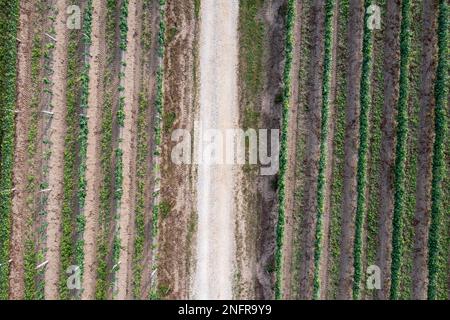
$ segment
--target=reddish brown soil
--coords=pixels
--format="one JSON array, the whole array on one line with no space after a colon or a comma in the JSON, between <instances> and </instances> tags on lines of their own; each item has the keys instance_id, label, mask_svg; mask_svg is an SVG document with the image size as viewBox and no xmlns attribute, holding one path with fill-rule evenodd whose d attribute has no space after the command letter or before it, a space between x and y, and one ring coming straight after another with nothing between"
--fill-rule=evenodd
<instances>
[{"instance_id":1,"label":"reddish brown soil","mask_svg":"<svg viewBox=\"0 0 450 320\"><path fill-rule=\"evenodd\" d=\"M86 218L86 224L84 236L85 245L84 250L85 259L84 264L82 299L93 299L95 296L96 272L97 265L96 260L97 251L96 248L97 244L98 220L99 203L100 173L100 156L99 152L100 148L100 117L101 107L103 103L103 93L101 88L103 88L102 73L104 69L104 54L105 48L104 27L105 10L103 1L94 1L93 5L92 44L90 48L89 92L87 116L89 133L88 140L86 166L86 200L84 210L84 214Z\"/></svg>"}]
</instances>

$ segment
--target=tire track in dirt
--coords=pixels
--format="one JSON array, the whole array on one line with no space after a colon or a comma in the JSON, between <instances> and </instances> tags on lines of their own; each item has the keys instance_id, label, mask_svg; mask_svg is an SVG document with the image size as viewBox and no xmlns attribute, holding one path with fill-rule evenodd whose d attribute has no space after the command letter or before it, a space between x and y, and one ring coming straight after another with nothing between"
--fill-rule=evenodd
<instances>
[{"instance_id":1,"label":"tire track in dirt","mask_svg":"<svg viewBox=\"0 0 450 320\"><path fill-rule=\"evenodd\" d=\"M152 254L153 252L152 244L157 240L152 238L152 216L153 202L155 198L154 193L156 182L156 176L153 171L155 146L155 142L152 138L154 132L156 115L154 108L156 97L156 75L159 64L159 58L157 53L160 16L159 11L159 3L152 1L146 9L143 18L142 37L148 37L145 41L151 41L147 49L144 41L143 45L142 61L143 60L141 73L142 83L142 91L145 96L148 106L145 113L147 129L146 130L147 137L143 139L147 145L145 159L147 163L142 165L141 169L144 173L142 182L137 179L137 188L139 188L139 182L143 184L142 189L145 198L143 201L143 218L144 242L142 250L142 256L136 255L137 241L137 232L138 226L136 226L136 235L134 240L135 260L134 270L138 270L139 275L134 275L132 284L135 286L140 282L140 287L135 287L133 294L135 299L147 299L151 288L152 273L155 260ZM137 206L139 206L139 193L137 195ZM139 220L136 215L136 222ZM138 167L137 175L140 169Z\"/></svg>"},{"instance_id":2,"label":"tire track in dirt","mask_svg":"<svg viewBox=\"0 0 450 320\"><path fill-rule=\"evenodd\" d=\"M133 88L131 91L132 99L133 116L131 145L132 147L130 169L132 179L131 181L130 200L132 208L130 211L130 216L128 225L129 235L127 242L123 244L127 246L127 262L126 293L125 299L131 299L133 295L132 289L133 277L133 264L134 242L136 229L135 220L136 212L137 168L137 152L138 118L139 100L141 85L141 71L142 67L141 63L142 59L142 51L140 46L142 30L142 0L137 0L134 8L135 12L134 21L136 22L131 26L131 30L133 33L133 40L129 39L127 43L135 42L131 46L133 49L134 60L130 60L133 66L133 72L132 76Z\"/></svg>"},{"instance_id":3,"label":"tire track in dirt","mask_svg":"<svg viewBox=\"0 0 450 320\"><path fill-rule=\"evenodd\" d=\"M330 88L330 112L329 116L330 120L329 129L327 151L328 156L325 174L325 181L326 185L325 190L325 208L323 218L323 246L320 264L320 277L321 281L320 294L320 299L326 299L329 281L329 258L330 254L329 250L331 215L331 202L332 182L333 164L334 160L333 145L336 124L335 122L336 108L335 101L336 103L337 73L337 49L338 45L337 38L339 7L339 0L337 0L335 4L333 19L333 27L332 42L333 46L332 51L332 66Z\"/></svg>"},{"instance_id":4,"label":"tire track in dirt","mask_svg":"<svg viewBox=\"0 0 450 320\"><path fill-rule=\"evenodd\" d=\"M46 258L48 261L45 274L45 299L50 300L58 299L58 285L60 270L60 249L61 227L61 216L63 193L63 172L66 125L65 119L66 111L66 84L67 62L67 49L68 39L66 23L66 12L67 4L66 0L58 0L56 5L58 14L57 13L55 24L56 38L55 49L53 59L53 74L52 78L53 88L53 93L51 103L53 113L49 138L52 149L49 161L49 176L48 180L50 189L47 208L47 249Z\"/></svg>"},{"instance_id":5,"label":"tire track in dirt","mask_svg":"<svg viewBox=\"0 0 450 320\"><path fill-rule=\"evenodd\" d=\"M428 271L428 235L431 211L431 186L432 149L434 132L433 119L433 111L435 107L434 90L436 64L437 45L436 32L436 17L437 7L435 1L424 1L423 6L422 62L421 67L420 110L419 118L418 163L415 216L414 219L415 236L414 245L414 257L412 278L413 290L412 299L427 299Z\"/></svg>"},{"instance_id":6,"label":"tire track in dirt","mask_svg":"<svg viewBox=\"0 0 450 320\"><path fill-rule=\"evenodd\" d=\"M282 91L283 55L283 49L285 45L285 40L284 36L285 32L284 25L285 13L282 8L286 2L283 0L270 0L264 2L263 11L263 15L266 32L266 38L264 42L264 50L266 53L261 65L270 66L264 73L264 77L260 101L260 124L262 128L267 128L280 129L281 120L282 101L277 98ZM278 215L278 198L276 185L278 176L258 176L256 179L256 209L258 213L258 242L256 245L257 254L256 277L256 297L263 299L273 299L274 295L273 284L274 279L273 274L275 243L275 231ZM251 190L254 190L254 185L251 185Z\"/></svg>"},{"instance_id":7,"label":"tire track in dirt","mask_svg":"<svg viewBox=\"0 0 450 320\"><path fill-rule=\"evenodd\" d=\"M285 185L286 191L286 205L285 228L283 254L284 265L283 276L283 299L292 299L292 272L293 238L293 226L294 200L294 194L296 182L295 175L296 177L297 135L298 118L299 92L299 82L300 60L302 57L300 56L301 34L302 23L301 18L302 2L297 0L296 7L296 17L293 28L294 34L294 46L292 55L293 59L291 73L290 77L291 81L291 99L289 109L288 138L288 167L286 175L286 181Z\"/></svg>"},{"instance_id":8,"label":"tire track in dirt","mask_svg":"<svg viewBox=\"0 0 450 320\"><path fill-rule=\"evenodd\" d=\"M34 1L20 1L20 11L19 26L17 38L19 39L18 48L17 93L15 135L14 163L13 174L13 184L15 189L12 200L12 215L11 248L10 257L12 261L10 269L10 286L9 299L15 300L24 298L24 260L25 242L26 236L32 231L27 229L27 223L32 216L27 206L28 164L27 158L28 144L28 131L30 120L30 108L31 98L29 89L32 85L31 76L31 52L33 28L33 15L32 10L34 5Z\"/></svg>"},{"instance_id":9,"label":"tire track in dirt","mask_svg":"<svg viewBox=\"0 0 450 320\"><path fill-rule=\"evenodd\" d=\"M157 292L162 298L173 299L192 299L192 286L195 261L196 228L197 224L196 203L197 185L196 174L197 166L191 165L178 165L171 161L171 154L176 143L171 138L171 130L181 128L193 133L195 120L198 115L198 57L199 17L195 13L195 0L181 2L177 0L167 0L165 10L165 17L166 30L173 30L166 34L165 40L164 67L164 98L162 138L161 151L162 157L156 157L155 165L161 166L161 178L159 202L159 209L166 207L165 212L159 210L158 238L153 241L158 244L154 254L154 264L158 270L154 272L158 288ZM167 121L170 115L175 115L173 122Z\"/></svg>"},{"instance_id":10,"label":"tire track in dirt","mask_svg":"<svg viewBox=\"0 0 450 320\"><path fill-rule=\"evenodd\" d=\"M133 231L130 227L130 222L134 219L135 191L134 180L135 182L135 172L136 148L135 144L136 124L136 65L137 52L138 26L137 14L140 2L139 0L131 0L128 5L128 17L127 50L123 61L126 61L124 84L124 89L125 105L124 109L125 117L121 140L119 141L119 145L123 152L123 182L122 187L124 191L120 206L118 209L119 221L119 234L121 246L119 259L120 263L120 267L117 273L117 300L123 300L128 298L128 281L130 262L129 264L130 254L129 242L133 237Z\"/></svg>"},{"instance_id":11,"label":"tire track in dirt","mask_svg":"<svg viewBox=\"0 0 450 320\"><path fill-rule=\"evenodd\" d=\"M308 85L309 89L308 98L308 116L307 114L308 129L306 147L306 159L305 182L308 186L305 192L304 201L304 216L302 224L303 231L302 248L302 253L300 269L300 299L311 299L313 288L314 250L314 232L316 224L317 202L317 192L319 152L320 140L320 128L322 97L322 83L324 43L323 39L324 33L324 14L325 0L315 0L312 6L311 15L311 23L313 26L311 62L309 66Z\"/></svg>"},{"instance_id":12,"label":"tire track in dirt","mask_svg":"<svg viewBox=\"0 0 450 320\"><path fill-rule=\"evenodd\" d=\"M84 266L82 299L94 299L95 295L96 275L97 267L96 258L97 252L96 248L97 242L98 219L99 205L100 174L101 170L100 165L100 119L101 107L103 104L103 78L102 74L104 67L103 63L105 47L104 27L105 17L105 4L104 0L93 0L92 29L91 35L92 43L90 47L89 92L87 113L88 123L88 136L86 166L86 198L84 212L86 220L86 225L84 235L84 253L85 257Z\"/></svg>"},{"instance_id":13,"label":"tire track in dirt","mask_svg":"<svg viewBox=\"0 0 450 320\"><path fill-rule=\"evenodd\" d=\"M233 298L234 232L234 203L241 203L232 196L236 193L234 181L236 173L234 169L228 165L218 165L200 164L198 168L198 196L197 200L198 216L197 251L197 263L194 284L194 298L199 299L229 299ZM238 60L238 46L237 35L239 4L237 0L221 0L215 1L207 0L202 2L201 9L200 52L200 120L204 129L218 129L237 128L239 119L238 110L237 72Z\"/></svg>"}]
</instances>

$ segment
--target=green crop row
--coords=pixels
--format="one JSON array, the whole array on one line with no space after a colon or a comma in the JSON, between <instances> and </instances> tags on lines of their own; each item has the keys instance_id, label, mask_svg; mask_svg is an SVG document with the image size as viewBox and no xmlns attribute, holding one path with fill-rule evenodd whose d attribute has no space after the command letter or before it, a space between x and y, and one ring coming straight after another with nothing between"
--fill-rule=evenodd
<instances>
[{"instance_id":1,"label":"green crop row","mask_svg":"<svg viewBox=\"0 0 450 320\"><path fill-rule=\"evenodd\" d=\"M108 240L109 238L113 196L111 190L112 190L114 173L112 169L113 113L113 92L107 90L112 86L113 80L112 66L114 62L114 54L116 51L116 24L115 14L117 10L118 3L114 0L107 0L106 7L106 28L105 33L107 54L104 80L105 96L102 110L101 139L101 165L103 178L100 190L100 201L99 220L100 230L98 240L97 258L98 264L97 270L96 299L101 300L107 298L108 282L108 277L110 273L108 269L108 257L109 251Z\"/></svg>"},{"instance_id":2,"label":"green crop row","mask_svg":"<svg viewBox=\"0 0 450 320\"><path fill-rule=\"evenodd\" d=\"M332 174L333 178L332 183L330 215L330 243L329 290L327 298L334 299L336 298L339 279L341 220L343 197L343 184L345 156L344 151L345 129L345 113L347 97L347 77L346 70L348 58L348 50L347 46L348 38L349 4L348 0L339 1L338 31L337 38L337 52L336 73L337 85L335 105L335 130L333 139L334 143L333 163Z\"/></svg>"},{"instance_id":3,"label":"green crop row","mask_svg":"<svg viewBox=\"0 0 450 320\"><path fill-rule=\"evenodd\" d=\"M42 80L41 78L42 74L45 70L46 61L43 59L54 46L43 46L42 28L45 23L46 14L51 11L48 4L42 0L37 1L34 8L38 14L40 18L36 21L36 25L39 31L35 33L32 41L31 58L31 70L32 96L30 104L30 112L31 114L28 135L28 144L27 148L28 162L30 169L27 178L27 191L29 194L27 200L27 210L31 211L30 218L26 222L27 230L25 242L24 263L24 299L31 300L37 298L37 274L36 265L38 265L37 254L38 247L37 238L34 234L33 229L36 218L37 208L36 193L39 189L37 174L39 171L36 161L38 140L37 142L40 113L40 108L41 96L40 98Z\"/></svg>"},{"instance_id":4,"label":"green crop row","mask_svg":"<svg viewBox=\"0 0 450 320\"><path fill-rule=\"evenodd\" d=\"M144 82L143 87L139 95L137 127L137 151L136 182L137 186L136 197L135 220L135 234L133 258L132 269L133 267L133 298L140 299L141 295L142 273L144 268L143 263L146 234L145 218L146 214L145 200L146 192L146 176L148 175L147 164L149 160L149 146L150 140L148 135L149 127L148 117L149 103L148 97L149 91ZM153 31L148 24L144 23L143 25L141 46L144 56L148 57L153 53L150 51L151 45ZM143 21L149 21L151 9L151 0L143 0ZM144 59L143 64L143 68L148 67L148 59Z\"/></svg>"},{"instance_id":5,"label":"green crop row","mask_svg":"<svg viewBox=\"0 0 450 320\"><path fill-rule=\"evenodd\" d=\"M402 216L404 209L405 185L405 170L407 154L408 122L409 77L410 35L410 4L410 0L403 0L401 8L402 17L400 35L400 75L398 108L397 123L397 133L396 154L394 174L394 204L392 236L392 257L390 299L398 299L399 294L400 274L403 250L403 237L402 239L403 225Z\"/></svg>"},{"instance_id":6,"label":"green crop row","mask_svg":"<svg viewBox=\"0 0 450 320\"><path fill-rule=\"evenodd\" d=\"M374 52L373 87L372 103L370 119L370 141L369 150L370 158L368 161L367 189L368 199L366 200L367 208L367 218L366 259L366 267L376 263L376 254L378 243L378 237L379 217L378 213L379 201L380 179L379 180L381 164L380 162L381 140L381 122L384 98L384 90L383 86L384 82L383 65L383 50L384 34L378 30L373 35L374 39L373 48ZM386 6L386 1L382 0L377 3L381 9L381 17L385 16ZM367 289L361 292L361 298L366 299L372 296L374 292ZM367 274L363 273L363 282ZM384 19L380 22L384 24ZM385 30L383 26L381 30Z\"/></svg>"},{"instance_id":7,"label":"green crop row","mask_svg":"<svg viewBox=\"0 0 450 320\"><path fill-rule=\"evenodd\" d=\"M428 299L438 299L438 277L440 272L445 271L448 257L441 257L441 251L445 249L440 247L440 228L445 226L445 222L448 218L448 213L443 208L442 183L446 174L445 168L446 164L444 153L446 141L447 117L446 113L448 97L448 10L448 3L444 0L439 0L438 30L438 61L435 88L435 138L433 150L431 199L432 199L431 216L431 221L429 233L428 274L429 279L428 290Z\"/></svg>"},{"instance_id":8,"label":"green crop row","mask_svg":"<svg viewBox=\"0 0 450 320\"><path fill-rule=\"evenodd\" d=\"M324 57L322 91L321 129L320 136L320 151L318 177L317 194L317 209L315 235L314 252L314 264L313 287L313 299L319 299L320 295L320 263L323 243L323 216L325 208L325 198L326 180L325 175L328 155L327 152L329 125L330 91L330 87L332 70L332 57L333 35L333 23L334 1L327 0L325 4L324 49Z\"/></svg>"},{"instance_id":9,"label":"green crop row","mask_svg":"<svg viewBox=\"0 0 450 320\"><path fill-rule=\"evenodd\" d=\"M114 198L117 204L117 211L115 215L115 221L116 225L113 243L112 256L114 268L113 272L116 273L119 268L119 261L121 245L119 219L120 221L119 211L123 194L123 151L121 148L121 141L119 140L119 144L115 151L115 184ZM120 48L122 52L122 60L125 55L127 48L128 18L128 10L129 0L123 0L120 7L119 27L120 33ZM119 73L119 102L116 116L118 125L120 131L123 130L125 118L125 97L123 96L124 88L122 85L125 75L122 70L126 68L126 63L123 59L121 62L121 70Z\"/></svg>"},{"instance_id":10,"label":"green crop row","mask_svg":"<svg viewBox=\"0 0 450 320\"><path fill-rule=\"evenodd\" d=\"M139 299L141 292L142 273L143 267L142 261L143 257L145 238L145 182L147 170L146 169L147 165L146 161L148 161L149 141L147 134L148 130L148 123L146 119L148 108L148 101L146 91L141 91L139 98L139 105L137 127L137 167L136 171L137 189L135 216L135 234L133 260L133 294L134 298Z\"/></svg>"},{"instance_id":11,"label":"green crop row","mask_svg":"<svg viewBox=\"0 0 450 320\"><path fill-rule=\"evenodd\" d=\"M280 164L278 186L278 199L279 203L278 218L276 229L275 267L275 299L282 299L283 263L283 244L285 221L285 183L287 167L288 151L287 143L288 131L288 125L289 107L292 88L291 87L291 73L293 56L294 40L294 22L296 18L296 4L294 0L289 0L287 9L285 27L286 31L285 40L285 62L283 74L283 86L282 109L281 138L281 142L279 160Z\"/></svg>"},{"instance_id":12,"label":"green crop row","mask_svg":"<svg viewBox=\"0 0 450 320\"><path fill-rule=\"evenodd\" d=\"M12 177L12 173L14 154L14 115L16 100L16 61L17 53L16 40L18 24L19 8L19 4L18 0L0 0L0 40L2 45L0 47L0 72L2 76L0 82L0 107L1 127L0 140L1 144L0 155L0 265L0 299L8 299L8 293L9 259L10 239L11 200L13 184Z\"/></svg>"},{"instance_id":13,"label":"green crop row","mask_svg":"<svg viewBox=\"0 0 450 320\"><path fill-rule=\"evenodd\" d=\"M159 0L160 12L160 20L158 38L158 46L159 66L157 71L156 84L155 112L156 114L154 126L154 131L155 147L154 156L159 157L161 154L160 148L162 140L162 132L163 126L162 119L164 112L164 58L166 38L166 0ZM157 244L158 237L159 207L158 201L154 202L152 212L152 220L151 241ZM159 299L159 291L153 286L151 286L149 294L149 299ZM157 267L157 248L152 248L156 254L153 255L153 264L152 269ZM158 173L159 169L157 164L154 164L153 168L154 174L158 177ZM156 193L153 197L157 197L160 195ZM156 182L159 182L160 178L156 178Z\"/></svg>"},{"instance_id":14,"label":"green crop row","mask_svg":"<svg viewBox=\"0 0 450 320\"><path fill-rule=\"evenodd\" d=\"M353 299L360 299L360 287L362 275L362 257L363 231L366 207L367 159L369 136L369 125L368 120L371 103L371 88L372 62L372 33L368 26L368 20L371 14L366 11L373 1L365 0L365 10L364 26L363 45L362 50L363 56L361 76L360 95L360 118L358 159L357 170L357 199L355 223L354 252L354 262Z\"/></svg>"},{"instance_id":15,"label":"green crop row","mask_svg":"<svg viewBox=\"0 0 450 320\"><path fill-rule=\"evenodd\" d=\"M123 0L122 3L121 7L119 23L120 35L120 49L124 51L126 51L127 47L127 42L128 22L127 20L128 16L128 4L129 0Z\"/></svg>"},{"instance_id":16,"label":"green crop row","mask_svg":"<svg viewBox=\"0 0 450 320\"><path fill-rule=\"evenodd\" d=\"M84 134L80 125L81 122L87 120L81 114L83 107L79 105L84 103L85 95L84 91L88 80L86 75L84 62L79 58L79 51L84 49L84 44L88 36L86 35L81 35L80 30L69 30L68 58L67 73L67 106L66 123L67 129L65 139L64 162L64 175L63 179L64 189L64 193L62 211L61 265L59 289L60 299L66 300L71 298L71 294L67 286L67 275L66 271L69 266L76 264L81 267L77 258L76 245L78 242L78 230L80 226L79 219L75 204L80 195L83 191L80 184L81 180L79 174L81 169L77 164L82 164L83 148L81 139ZM83 32L85 32L86 23L83 23ZM77 225L74 227L74 217L77 221Z\"/></svg>"},{"instance_id":17,"label":"green crop row","mask_svg":"<svg viewBox=\"0 0 450 320\"><path fill-rule=\"evenodd\" d=\"M420 70L422 55L422 23L412 23L410 32L411 36L411 43L409 59L409 69L410 89L408 108L408 117L409 127L407 151L408 155L405 168L407 178L405 182L405 188L404 207L402 216L403 222L403 226L402 235L404 244L402 252L400 275L399 294L398 299L403 300L408 300L412 298L412 289L413 285L412 281L413 265L414 239L415 210L416 206L416 188L418 173L418 161L419 147L418 143L419 129L420 90L421 74ZM423 3L413 1L411 4L411 21L421 21L423 16Z\"/></svg>"},{"instance_id":18,"label":"green crop row","mask_svg":"<svg viewBox=\"0 0 450 320\"><path fill-rule=\"evenodd\" d=\"M88 127L88 118L85 116L88 108L89 86L89 71L90 67L89 58L89 48L91 44L92 16L92 0L89 0L86 5L83 21L83 32L84 58L85 60L82 72L80 76L81 80L81 90L80 99L81 113L79 121L79 134L78 138L79 148L79 169L78 202L80 211L76 219L76 232L75 255L75 260L76 264L80 269L82 276L84 269L84 241L83 237L85 228L85 216L83 210L84 210L86 194L86 170L87 148L89 128Z\"/></svg>"}]
</instances>

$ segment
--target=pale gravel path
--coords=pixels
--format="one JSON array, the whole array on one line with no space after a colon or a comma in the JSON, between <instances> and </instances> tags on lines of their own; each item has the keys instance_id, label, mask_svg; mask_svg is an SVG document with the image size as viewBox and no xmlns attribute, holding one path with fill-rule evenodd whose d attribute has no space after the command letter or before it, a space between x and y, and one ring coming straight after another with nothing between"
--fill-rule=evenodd
<instances>
[{"instance_id":1,"label":"pale gravel path","mask_svg":"<svg viewBox=\"0 0 450 320\"><path fill-rule=\"evenodd\" d=\"M235 201L233 196L235 192L234 183L236 172L231 165L198 165L198 197L197 201L198 221L196 272L194 276L194 299L231 299L233 294L234 239L234 205ZM200 50L200 120L204 128L218 128L222 129L238 127L238 89L237 85L238 47L238 22L239 0L203 0L201 7Z\"/></svg>"}]
</instances>

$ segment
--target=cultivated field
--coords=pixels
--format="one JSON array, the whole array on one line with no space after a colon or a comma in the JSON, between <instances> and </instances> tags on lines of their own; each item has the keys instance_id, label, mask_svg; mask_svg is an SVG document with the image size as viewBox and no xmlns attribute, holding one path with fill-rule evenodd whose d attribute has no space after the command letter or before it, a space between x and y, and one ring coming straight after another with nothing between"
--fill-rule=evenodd
<instances>
[{"instance_id":1,"label":"cultivated field","mask_svg":"<svg viewBox=\"0 0 450 320\"><path fill-rule=\"evenodd\" d=\"M0 0L0 299L367 299L448 299L450 291L450 204L448 122L449 84L449 3L443 0ZM228 129L242 133L245 154L239 163L239 148L229 150Z\"/></svg>"}]
</instances>

